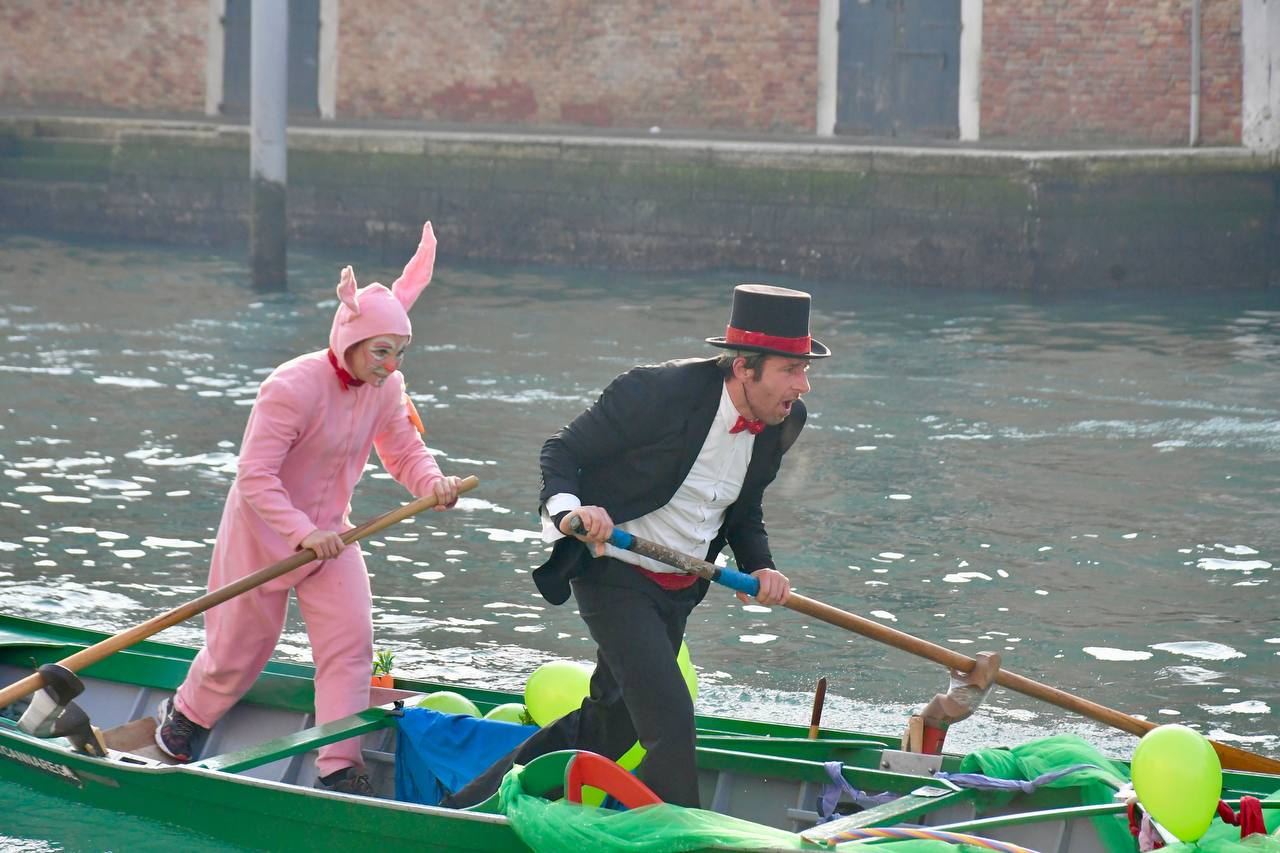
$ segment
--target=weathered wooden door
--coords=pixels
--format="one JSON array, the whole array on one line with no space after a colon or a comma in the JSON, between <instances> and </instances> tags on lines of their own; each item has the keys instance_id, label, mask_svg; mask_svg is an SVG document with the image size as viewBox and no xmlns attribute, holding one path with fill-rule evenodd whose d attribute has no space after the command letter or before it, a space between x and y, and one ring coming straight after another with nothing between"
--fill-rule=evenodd
<instances>
[{"instance_id":1,"label":"weathered wooden door","mask_svg":"<svg viewBox=\"0 0 1280 853\"><path fill-rule=\"evenodd\" d=\"M960 0L841 0L839 20L836 133L867 136L953 138L958 136L959 51L961 24Z\"/></svg>"},{"instance_id":2,"label":"weathered wooden door","mask_svg":"<svg viewBox=\"0 0 1280 853\"><path fill-rule=\"evenodd\" d=\"M288 66L288 114L295 116L318 116L319 0L289 0ZM224 36L223 93L220 112L225 115L237 116L248 115L250 107L251 53L250 44L251 0L226 0L223 22Z\"/></svg>"}]
</instances>

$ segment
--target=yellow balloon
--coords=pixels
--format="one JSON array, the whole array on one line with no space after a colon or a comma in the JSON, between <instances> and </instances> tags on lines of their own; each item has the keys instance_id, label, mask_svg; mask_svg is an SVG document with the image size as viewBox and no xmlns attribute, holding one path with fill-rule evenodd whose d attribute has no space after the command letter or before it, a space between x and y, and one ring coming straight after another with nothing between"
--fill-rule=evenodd
<instances>
[{"instance_id":1,"label":"yellow balloon","mask_svg":"<svg viewBox=\"0 0 1280 853\"><path fill-rule=\"evenodd\" d=\"M677 662L692 699L697 699L697 676L692 664L687 644L683 641L677 655ZM637 741L615 762L622 768L629 771L634 771L645 756L646 750ZM584 805L597 807L604 801L605 793L597 789L584 786L582 801Z\"/></svg>"},{"instance_id":2,"label":"yellow balloon","mask_svg":"<svg viewBox=\"0 0 1280 853\"><path fill-rule=\"evenodd\" d=\"M690 654L686 641L682 643L677 655L677 662L692 699L696 702L698 690L696 673L691 662Z\"/></svg>"},{"instance_id":3,"label":"yellow balloon","mask_svg":"<svg viewBox=\"0 0 1280 853\"><path fill-rule=\"evenodd\" d=\"M480 717L480 712L473 702L460 694L452 691L440 691L427 695L417 703L417 707L430 709L441 713L458 714L476 717Z\"/></svg>"},{"instance_id":4,"label":"yellow balloon","mask_svg":"<svg viewBox=\"0 0 1280 853\"><path fill-rule=\"evenodd\" d=\"M618 759L617 763L624 769L630 771L634 771L647 752L638 741L631 748Z\"/></svg>"},{"instance_id":5,"label":"yellow balloon","mask_svg":"<svg viewBox=\"0 0 1280 853\"><path fill-rule=\"evenodd\" d=\"M1153 819L1183 842L1196 842L1207 831L1215 815L1223 784L1220 760L1208 740L1198 732L1179 724L1167 724L1153 729L1144 736L1135 750L1131 764L1131 776L1139 801Z\"/></svg>"},{"instance_id":6,"label":"yellow balloon","mask_svg":"<svg viewBox=\"0 0 1280 853\"><path fill-rule=\"evenodd\" d=\"M513 702L498 705L483 715L485 719L514 723L523 724L527 711L523 704Z\"/></svg>"},{"instance_id":7,"label":"yellow balloon","mask_svg":"<svg viewBox=\"0 0 1280 853\"><path fill-rule=\"evenodd\" d=\"M528 713L538 725L543 726L578 708L589 693L590 672L579 665L566 661L552 661L542 665L532 674L526 684L525 696ZM691 698L697 700L697 676L691 660L687 644L683 642L677 654L677 662ZM634 771L647 752L637 741L617 762L623 769ZM582 800L584 805L599 806L605 796L603 792L585 785Z\"/></svg>"},{"instance_id":8,"label":"yellow balloon","mask_svg":"<svg viewBox=\"0 0 1280 853\"><path fill-rule=\"evenodd\" d=\"M691 699L696 700L698 689L696 672L693 667L686 641L682 643L677 655L677 662L689 692ZM633 771L644 757L646 750L637 742L616 762L626 770Z\"/></svg>"},{"instance_id":9,"label":"yellow balloon","mask_svg":"<svg viewBox=\"0 0 1280 853\"><path fill-rule=\"evenodd\" d=\"M583 700L589 695L591 670L579 664L568 661L551 661L540 665L530 676L525 687L525 703L531 717L539 726L545 726L580 707Z\"/></svg>"}]
</instances>

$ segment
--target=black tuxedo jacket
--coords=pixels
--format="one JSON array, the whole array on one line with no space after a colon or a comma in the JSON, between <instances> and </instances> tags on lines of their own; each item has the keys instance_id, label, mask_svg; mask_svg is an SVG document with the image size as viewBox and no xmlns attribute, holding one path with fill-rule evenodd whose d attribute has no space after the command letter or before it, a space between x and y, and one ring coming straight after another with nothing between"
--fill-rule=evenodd
<instances>
[{"instance_id":1,"label":"black tuxedo jacket","mask_svg":"<svg viewBox=\"0 0 1280 853\"><path fill-rule=\"evenodd\" d=\"M540 458L542 477L540 508L556 493L576 494L583 504L605 507L616 524L632 520L667 505L687 476L703 445L718 408L724 380L713 359L691 359L637 367L615 378L594 404L544 443ZM763 491L776 476L783 454L793 444L805 422L806 408L797 400L783 424L767 427L755 437L752 455L738 499L727 509L724 523L704 558L712 562L727 542L739 566L747 572L774 566L763 521L761 504ZM532 574L543 597L552 604L561 604L570 596L569 580L585 571L593 555L577 540L569 537L557 541L549 560Z\"/></svg>"}]
</instances>

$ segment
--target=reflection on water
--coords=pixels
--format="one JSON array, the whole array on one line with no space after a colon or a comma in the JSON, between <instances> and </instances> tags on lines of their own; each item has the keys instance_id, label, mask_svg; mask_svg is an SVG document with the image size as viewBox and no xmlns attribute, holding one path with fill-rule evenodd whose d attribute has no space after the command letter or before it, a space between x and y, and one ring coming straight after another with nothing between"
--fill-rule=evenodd
<instances>
[{"instance_id":1,"label":"reflection on water","mask_svg":"<svg viewBox=\"0 0 1280 853\"><path fill-rule=\"evenodd\" d=\"M8 853L98 853L102 851L160 851L181 850L185 853L234 853L248 848L211 839L207 836L157 821L135 817L123 819L119 813L81 804L64 798L24 788L20 797L7 785L0 799L4 806L4 825L0 829L0 849Z\"/></svg>"},{"instance_id":2,"label":"reflection on water","mask_svg":"<svg viewBox=\"0 0 1280 853\"><path fill-rule=\"evenodd\" d=\"M769 494L766 511L776 556L801 592L964 652L1000 650L1009 668L1106 705L1157 720L1177 720L1272 755L1280 755L1280 701L1275 684L1280 633L1271 596L1279 554L1274 533L1280 483L1280 302L1275 293L1093 294L1077 298L936 292L826 283L815 285L814 331L836 354L814 370L810 425ZM245 290L240 258L181 250L70 244L12 235L0 239L0 595L6 612L106 629L124 628L199 594L246 416L258 383L274 365L326 342L337 272L349 260L363 282L396 274L361 257L295 256L291 294L264 296ZM701 340L723 328L733 276L668 277L459 267L443 247L438 277L417 308L406 379L446 471L479 475L483 485L449 514L427 513L364 546L373 578L377 644L394 650L403 673L513 689L544 659L591 659L594 649L572 607L546 607L527 576L545 553L536 531L537 453L543 439L590 402L609 378L635 363L710 352ZM939 668L777 608L742 606L729 594L713 592L691 621L689 642L701 679L699 710L806 723L815 679L829 677L828 724L892 731L946 682ZM1072 729L1122 753L1133 740L1007 691L997 691L974 721L957 726L948 742L959 748ZM363 521L404 499L401 489L371 464L352 516ZM307 637L295 612L278 653L306 660ZM199 620L165 632L172 642L200 642Z\"/></svg>"}]
</instances>

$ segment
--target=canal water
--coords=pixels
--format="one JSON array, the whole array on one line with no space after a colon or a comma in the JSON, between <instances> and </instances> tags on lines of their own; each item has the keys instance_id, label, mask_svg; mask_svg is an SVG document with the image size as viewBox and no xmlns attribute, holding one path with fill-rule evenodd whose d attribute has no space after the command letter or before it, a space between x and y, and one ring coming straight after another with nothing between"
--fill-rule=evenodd
<instances>
[{"instance_id":1,"label":"canal water","mask_svg":"<svg viewBox=\"0 0 1280 853\"><path fill-rule=\"evenodd\" d=\"M1280 636L1275 583L1280 580L1280 291L1090 292L1065 296L951 292L849 282L807 284L769 277L814 292L813 333L836 353L811 371L810 422L765 500L774 555L799 592L965 653L1000 651L1008 669L1127 713L1186 724L1233 745L1280 758ZM359 282L394 280L397 268L370 256L294 252L287 296L252 293L239 254L59 241L0 234L0 600L4 613L117 631L202 594L211 544L256 386L276 363L325 345L340 266L353 262ZM436 279L414 310L416 336L403 371L443 468L483 481L452 513L428 513L365 546L375 598L376 645L394 651L398 674L516 690L542 661L592 659L592 646L571 604L552 608L536 595L529 573L546 553L537 535L538 450L543 440L592 401L611 377L637 363L714 352L701 339L724 332L733 273L678 277L458 264L443 245ZM947 685L940 667L782 609L740 604L729 592L713 590L688 624L701 712L807 724L815 680L829 678L825 724L898 733L910 712ZM0 846L25 850L159 849L194 841L170 828L71 807L25 790L4 790ZM953 728L947 746L962 750L1072 730L1123 756L1135 740L1011 691L997 690L974 718ZM353 520L368 519L407 498L373 460L354 500ZM307 635L294 608L278 657L308 661ZM166 631L159 639L199 645L199 620Z\"/></svg>"}]
</instances>

